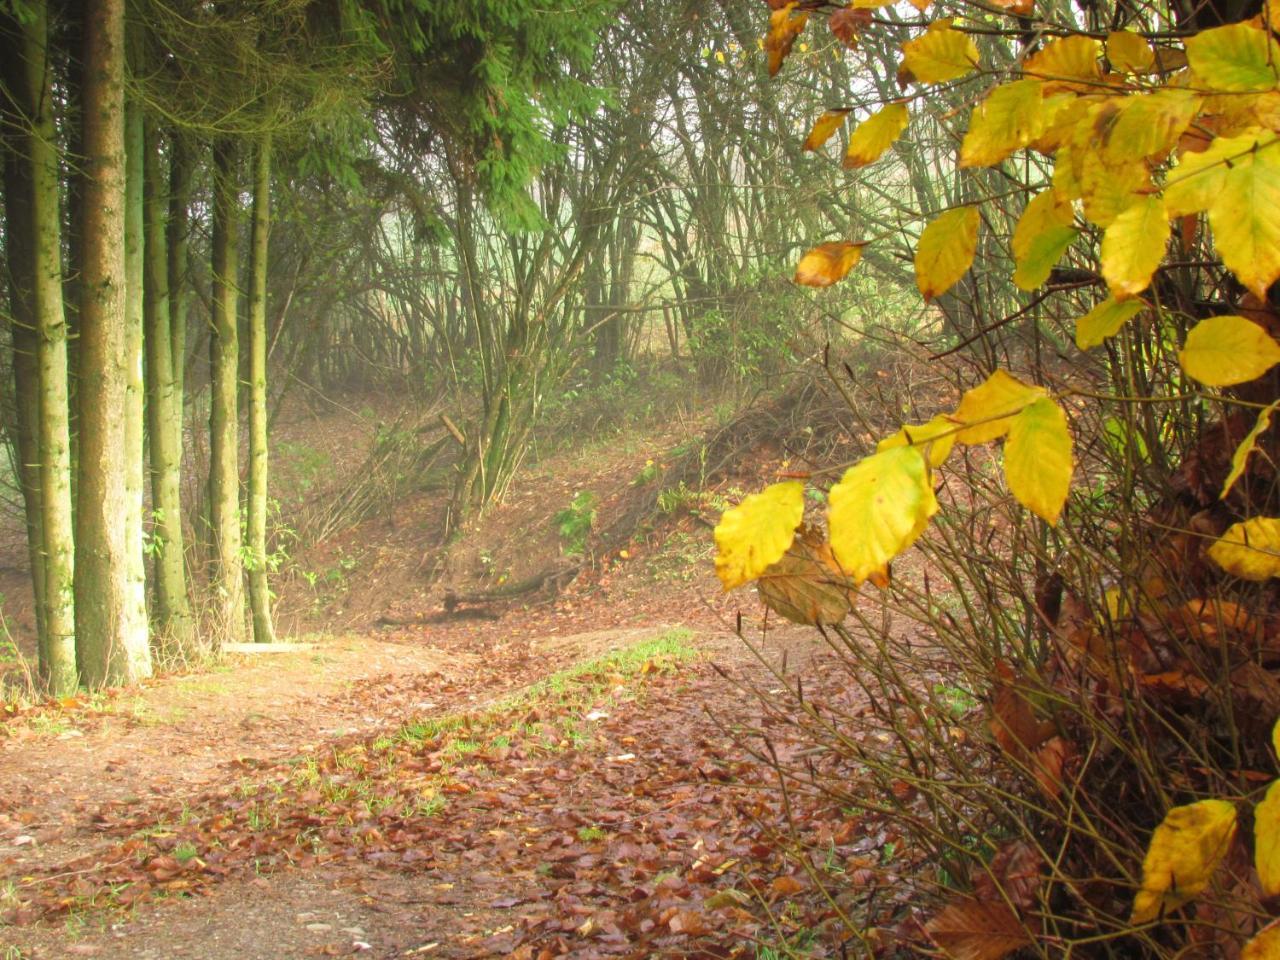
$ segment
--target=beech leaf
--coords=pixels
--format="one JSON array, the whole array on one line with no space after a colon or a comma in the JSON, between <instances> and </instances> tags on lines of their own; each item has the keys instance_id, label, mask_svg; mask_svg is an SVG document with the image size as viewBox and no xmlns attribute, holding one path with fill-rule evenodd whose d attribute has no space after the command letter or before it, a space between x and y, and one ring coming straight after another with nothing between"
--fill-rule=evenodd
<instances>
[{"instance_id":1,"label":"beech leaf","mask_svg":"<svg viewBox=\"0 0 1280 960\"><path fill-rule=\"evenodd\" d=\"M1236 833L1237 816L1234 805L1222 799L1209 799L1170 809L1152 836L1144 861L1142 885L1136 896L1130 921L1134 925L1148 922L1194 899L1207 887L1214 871L1227 852Z\"/></svg>"},{"instance_id":2,"label":"beech leaf","mask_svg":"<svg viewBox=\"0 0 1280 960\"><path fill-rule=\"evenodd\" d=\"M877 452L900 446L914 446L927 450L930 464L935 469L943 464L948 457L954 445L957 431L957 424L944 415L937 415L925 424L906 425L890 436L877 443Z\"/></svg>"},{"instance_id":3,"label":"beech leaf","mask_svg":"<svg viewBox=\"0 0 1280 960\"><path fill-rule=\"evenodd\" d=\"M1004 452L1004 465L1008 486L1017 500L1051 525L1056 524L1068 495L1073 468L1072 442L1065 416L1059 406L1049 398L1042 396L1030 403L1012 420Z\"/></svg>"},{"instance_id":4,"label":"beech leaf","mask_svg":"<svg viewBox=\"0 0 1280 960\"><path fill-rule=\"evenodd\" d=\"M1098 304L1083 317L1076 321L1076 344L1079 349L1086 350L1101 344L1111 337L1116 335L1125 323L1149 306L1145 301L1138 299L1119 301L1112 297L1108 297Z\"/></svg>"},{"instance_id":5,"label":"beech leaf","mask_svg":"<svg viewBox=\"0 0 1280 960\"><path fill-rule=\"evenodd\" d=\"M1204 30L1186 40L1185 45L1189 66L1206 87L1225 92L1258 92L1274 89L1280 76L1277 70L1280 59L1280 46L1267 31L1249 23L1236 23L1225 26Z\"/></svg>"},{"instance_id":6,"label":"beech leaf","mask_svg":"<svg viewBox=\"0 0 1280 960\"><path fill-rule=\"evenodd\" d=\"M919 239L914 260L917 285L925 300L930 300L951 288L970 268L976 252L980 215L977 206L965 206L946 211L926 226Z\"/></svg>"},{"instance_id":7,"label":"beech leaf","mask_svg":"<svg viewBox=\"0 0 1280 960\"><path fill-rule=\"evenodd\" d=\"M794 279L797 284L814 287L827 287L844 278L853 267L859 262L865 243L843 242L831 242L822 244L808 251L798 263Z\"/></svg>"},{"instance_id":8,"label":"beech leaf","mask_svg":"<svg viewBox=\"0 0 1280 960\"><path fill-rule=\"evenodd\" d=\"M1231 469L1224 483L1220 498L1225 498L1235 483L1244 472L1249 456L1256 450L1258 438L1270 427L1272 417L1280 401L1278 399L1260 411L1253 427L1238 447L1233 455Z\"/></svg>"},{"instance_id":9,"label":"beech leaf","mask_svg":"<svg viewBox=\"0 0 1280 960\"><path fill-rule=\"evenodd\" d=\"M1114 298L1126 299L1141 293L1150 285L1151 279L1164 256L1169 232L1168 216L1161 198L1149 196L1140 200L1119 216L1106 228L1102 242L1100 256L1103 276Z\"/></svg>"},{"instance_id":10,"label":"beech leaf","mask_svg":"<svg viewBox=\"0 0 1280 960\"><path fill-rule=\"evenodd\" d=\"M998 86L973 110L968 130L962 143L959 159L959 167L990 166L1003 160L1017 150L1026 146L1043 131L1045 119L1043 108L1043 84L1035 80L1025 79Z\"/></svg>"},{"instance_id":11,"label":"beech leaf","mask_svg":"<svg viewBox=\"0 0 1280 960\"><path fill-rule=\"evenodd\" d=\"M997 370L982 384L966 392L951 419L964 426L957 435L958 442L971 445L984 443L1001 437L1009 430L1014 417L1035 400L1046 395L1046 391L1041 387L1027 384L1002 370Z\"/></svg>"},{"instance_id":12,"label":"beech leaf","mask_svg":"<svg viewBox=\"0 0 1280 960\"><path fill-rule=\"evenodd\" d=\"M838 109L824 112L814 124L802 146L803 151L814 151L822 147L843 124L845 117L849 114L849 109Z\"/></svg>"},{"instance_id":13,"label":"beech leaf","mask_svg":"<svg viewBox=\"0 0 1280 960\"><path fill-rule=\"evenodd\" d=\"M1189 332L1179 356L1181 367L1193 379L1212 387L1225 387L1251 381L1261 376L1280 361L1280 345L1258 324L1244 317L1232 315L1205 318Z\"/></svg>"},{"instance_id":14,"label":"beech leaf","mask_svg":"<svg viewBox=\"0 0 1280 960\"><path fill-rule=\"evenodd\" d=\"M1229 573L1242 579L1253 581L1263 581L1280 575L1280 518L1254 517L1234 524L1208 549L1208 557Z\"/></svg>"},{"instance_id":15,"label":"beech leaf","mask_svg":"<svg viewBox=\"0 0 1280 960\"><path fill-rule=\"evenodd\" d=\"M724 512L714 531L717 554L715 560L716 573L727 591L756 578L784 555L792 543L804 512L803 483L796 481L788 481L771 485L759 493L748 496L740 503Z\"/></svg>"},{"instance_id":16,"label":"beech leaf","mask_svg":"<svg viewBox=\"0 0 1280 960\"><path fill-rule=\"evenodd\" d=\"M903 66L918 82L927 84L943 82L961 77L974 70L979 62L979 52L973 39L966 33L952 29L952 18L941 18L932 22L922 36L903 44Z\"/></svg>"},{"instance_id":17,"label":"beech leaf","mask_svg":"<svg viewBox=\"0 0 1280 960\"><path fill-rule=\"evenodd\" d=\"M1255 866L1264 896L1269 897L1280 895L1280 779L1269 786L1264 799L1254 809L1254 834Z\"/></svg>"},{"instance_id":18,"label":"beech leaf","mask_svg":"<svg viewBox=\"0 0 1280 960\"><path fill-rule=\"evenodd\" d=\"M828 530L833 553L841 569L858 584L877 574L884 574L891 560L911 545L924 531L938 507L931 484L928 465L922 452L915 447L901 446L878 452L851 467L829 493Z\"/></svg>"},{"instance_id":19,"label":"beech leaf","mask_svg":"<svg viewBox=\"0 0 1280 960\"><path fill-rule=\"evenodd\" d=\"M908 124L909 112L906 104L897 103L887 105L857 126L851 134L842 163L846 169L857 169L873 163L881 157L897 139Z\"/></svg>"},{"instance_id":20,"label":"beech leaf","mask_svg":"<svg viewBox=\"0 0 1280 960\"><path fill-rule=\"evenodd\" d=\"M1016 950L1033 942L1015 913L1003 900L987 901L964 898L953 902L927 923L925 930L937 946L954 960L999 960Z\"/></svg>"}]
</instances>

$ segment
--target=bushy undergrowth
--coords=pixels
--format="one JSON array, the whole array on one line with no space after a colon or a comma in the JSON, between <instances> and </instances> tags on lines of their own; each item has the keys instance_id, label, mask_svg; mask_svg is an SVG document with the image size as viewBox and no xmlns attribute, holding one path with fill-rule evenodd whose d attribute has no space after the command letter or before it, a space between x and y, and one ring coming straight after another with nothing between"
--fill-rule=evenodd
<instances>
[{"instance_id":1,"label":"bushy undergrowth","mask_svg":"<svg viewBox=\"0 0 1280 960\"><path fill-rule=\"evenodd\" d=\"M886 589L864 588L845 622L822 630L840 667L811 685L789 682L758 691L767 710L811 744L797 759L773 759L786 789L815 792L851 815L889 823L913 864L853 885L908 884L914 893L891 911L865 898L848 919L853 943L872 956L927 942L954 957L1142 957L1239 956L1240 946L1272 919L1254 867L1251 814L1278 772L1270 734L1280 710L1274 588L1231 578L1206 560L1203 549L1233 521L1276 502L1275 468L1258 463L1226 501L1218 498L1233 453L1248 426L1199 399L1184 400L1169 337L1156 330L1129 333L1117 356L1143 358L1141 380L1134 382L1135 364L1081 359L1072 370L1041 371L1056 392L1073 383L1072 420L1080 475L1060 524L1049 528L1011 500L993 450L972 447L939 481L940 512L917 550L900 559ZM1147 909L1136 909L1152 834L1170 809L1208 799L1228 801L1241 813L1239 835L1203 856L1216 866L1200 890L1178 888L1177 877L1148 881ZM851 894L850 874L816 871L837 902ZM1163 404L1100 398L1133 396L1176 398Z\"/></svg>"}]
</instances>

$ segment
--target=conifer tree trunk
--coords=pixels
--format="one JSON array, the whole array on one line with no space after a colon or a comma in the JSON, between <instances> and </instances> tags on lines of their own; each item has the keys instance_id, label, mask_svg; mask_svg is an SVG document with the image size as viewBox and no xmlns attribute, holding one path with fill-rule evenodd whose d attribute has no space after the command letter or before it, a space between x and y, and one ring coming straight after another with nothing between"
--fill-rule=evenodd
<instances>
[{"instance_id":1,"label":"conifer tree trunk","mask_svg":"<svg viewBox=\"0 0 1280 960\"><path fill-rule=\"evenodd\" d=\"M189 299L189 287L187 281L187 267L189 232L189 213L194 164L185 138L176 132L170 138L169 214L167 226L167 252L169 331L171 342L170 352L172 364L174 449L180 454L184 448L183 431L185 403L185 377L187 310Z\"/></svg>"},{"instance_id":2,"label":"conifer tree trunk","mask_svg":"<svg viewBox=\"0 0 1280 960\"><path fill-rule=\"evenodd\" d=\"M49 691L57 696L70 692L78 683L75 653L74 589L74 535L71 490L66 321L63 300L58 141L53 112L52 72L48 59L48 14L46 2L31 3L29 19L24 26L24 60L27 78L25 111L32 128L25 148L32 166L33 296L37 341L40 490L43 541L45 606L40 671Z\"/></svg>"},{"instance_id":3,"label":"conifer tree trunk","mask_svg":"<svg viewBox=\"0 0 1280 960\"><path fill-rule=\"evenodd\" d=\"M237 165L234 146L225 139L214 145L214 188L212 246L212 327L210 341L211 387L210 432L210 514L215 552L212 584L217 627L225 643L245 641L245 612L239 502L237 393L239 359L237 321L237 208L238 202Z\"/></svg>"},{"instance_id":4,"label":"conifer tree trunk","mask_svg":"<svg viewBox=\"0 0 1280 960\"><path fill-rule=\"evenodd\" d=\"M77 495L75 569L76 648L82 679L89 687L132 682L152 672L144 619L139 631L130 582L130 545L133 539L127 529L127 416L129 366L125 258L125 137L124 132L125 0L91 0L85 4L83 109L85 178L82 208L82 300L80 316L80 453Z\"/></svg>"},{"instance_id":5,"label":"conifer tree trunk","mask_svg":"<svg viewBox=\"0 0 1280 960\"><path fill-rule=\"evenodd\" d=\"M7 245L6 253L9 278L13 383L13 420L5 426L10 430L18 484L23 498L29 561L32 581L39 659L43 663L48 655L46 623L46 573L43 548L43 521L40 496L37 339L34 300L34 246L29 240L33 236L32 179L30 165L21 153L22 146L16 141L4 150L5 198L5 237L23 239ZM10 57L9 66L16 69L20 63L16 46L6 45L7 49L0 52Z\"/></svg>"},{"instance_id":6,"label":"conifer tree trunk","mask_svg":"<svg viewBox=\"0 0 1280 960\"><path fill-rule=\"evenodd\" d=\"M126 219L125 256L126 282L125 340L125 402L123 413L125 424L125 499L123 505L126 526L127 598L125 609L129 631L149 643L149 626L146 602L146 565L144 551L144 501L145 489L143 345L144 277L144 129L141 103L131 100L126 103L125 120L126 156Z\"/></svg>"},{"instance_id":7,"label":"conifer tree trunk","mask_svg":"<svg viewBox=\"0 0 1280 960\"><path fill-rule=\"evenodd\" d=\"M271 137L266 134L256 150L251 251L251 280L249 313L250 361L249 421L250 462L247 525L250 556L249 583L255 642L274 643L275 636L271 613L266 556L266 533L268 502L268 447L266 289L269 244L270 204Z\"/></svg>"},{"instance_id":8,"label":"conifer tree trunk","mask_svg":"<svg viewBox=\"0 0 1280 960\"><path fill-rule=\"evenodd\" d=\"M145 123L144 188L145 224L144 311L144 340L146 347L147 407L153 513L153 537L156 547L154 566L154 618L161 636L179 652L189 652L194 638L185 572L180 482L181 476L181 400L175 395L173 345L170 316L168 252L166 242L165 205L158 137L153 123Z\"/></svg>"}]
</instances>

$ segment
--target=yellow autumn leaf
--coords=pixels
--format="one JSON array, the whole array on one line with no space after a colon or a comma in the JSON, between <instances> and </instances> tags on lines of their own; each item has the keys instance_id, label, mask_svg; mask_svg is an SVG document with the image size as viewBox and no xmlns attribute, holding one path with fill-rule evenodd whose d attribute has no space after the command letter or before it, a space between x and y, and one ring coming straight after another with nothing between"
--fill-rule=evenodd
<instances>
[{"instance_id":1,"label":"yellow autumn leaf","mask_svg":"<svg viewBox=\"0 0 1280 960\"><path fill-rule=\"evenodd\" d=\"M1240 444L1233 455L1231 469L1224 483L1220 498L1225 498L1246 468L1249 456L1255 451L1258 438L1270 427L1272 417L1280 401L1276 400L1260 412L1252 429Z\"/></svg>"},{"instance_id":2,"label":"yellow autumn leaf","mask_svg":"<svg viewBox=\"0 0 1280 960\"><path fill-rule=\"evenodd\" d=\"M1162 200L1155 195L1141 199L1114 220L1104 233L1100 255L1103 277L1107 282L1111 295L1117 299L1125 299L1138 295L1150 285L1151 279L1164 256L1169 232L1168 217Z\"/></svg>"},{"instance_id":3,"label":"yellow autumn leaf","mask_svg":"<svg viewBox=\"0 0 1280 960\"><path fill-rule=\"evenodd\" d=\"M714 531L716 547L715 570L726 590L731 590L756 578L784 555L791 545L804 512L803 483L796 481L789 481L771 485L759 493L748 496L736 506L725 511Z\"/></svg>"},{"instance_id":4,"label":"yellow autumn leaf","mask_svg":"<svg viewBox=\"0 0 1280 960\"><path fill-rule=\"evenodd\" d=\"M1213 200L1208 216L1213 231L1215 247L1224 264L1256 296L1265 301L1267 288L1280 276L1280 148L1258 149L1230 164L1223 178L1221 191Z\"/></svg>"},{"instance_id":5,"label":"yellow autumn leaf","mask_svg":"<svg viewBox=\"0 0 1280 960\"><path fill-rule=\"evenodd\" d=\"M1042 94L1043 84L1035 80L1024 79L998 86L973 110L968 130L962 143L959 158L959 167L978 167L996 164L1027 145L1043 132L1045 119Z\"/></svg>"},{"instance_id":6,"label":"yellow autumn leaf","mask_svg":"<svg viewBox=\"0 0 1280 960\"><path fill-rule=\"evenodd\" d=\"M815 151L825 144L843 123L850 110L846 109L826 110L814 124L802 146L803 151Z\"/></svg>"},{"instance_id":7,"label":"yellow autumn leaf","mask_svg":"<svg viewBox=\"0 0 1280 960\"><path fill-rule=\"evenodd\" d=\"M1144 199L1151 191L1152 183L1146 162L1139 160L1115 166L1107 166L1088 158L1081 170L1080 189L1085 217L1099 226L1105 228L1111 226L1120 215Z\"/></svg>"},{"instance_id":8,"label":"yellow autumn leaf","mask_svg":"<svg viewBox=\"0 0 1280 960\"><path fill-rule=\"evenodd\" d=\"M1223 192L1227 172L1229 168L1249 156L1267 149L1274 150L1277 134L1256 128L1236 136L1215 138L1204 152L1184 154L1167 178L1164 193L1165 207L1171 217L1178 217L1209 209Z\"/></svg>"},{"instance_id":9,"label":"yellow autumn leaf","mask_svg":"<svg viewBox=\"0 0 1280 960\"><path fill-rule=\"evenodd\" d=\"M878 9L896 2L896 0L852 0L849 6L854 9Z\"/></svg>"},{"instance_id":10,"label":"yellow autumn leaf","mask_svg":"<svg viewBox=\"0 0 1280 960\"><path fill-rule=\"evenodd\" d=\"M1109 33L1106 42L1106 53L1113 69L1123 73L1140 74L1149 71L1155 64L1155 54L1151 44L1137 33L1129 30L1120 30Z\"/></svg>"},{"instance_id":11,"label":"yellow autumn leaf","mask_svg":"<svg viewBox=\"0 0 1280 960\"><path fill-rule=\"evenodd\" d=\"M1272 741L1273 751L1280 760L1280 720L1277 720L1273 727L1271 738Z\"/></svg>"},{"instance_id":12,"label":"yellow autumn leaf","mask_svg":"<svg viewBox=\"0 0 1280 960\"><path fill-rule=\"evenodd\" d=\"M1148 93L1137 94L1105 102L1096 113L1094 130L1102 145L1101 157L1104 163L1113 166L1146 158L1161 158L1168 154L1197 115L1203 103L1203 98L1191 91L1179 89L1164 89Z\"/></svg>"},{"instance_id":13,"label":"yellow autumn leaf","mask_svg":"<svg viewBox=\"0 0 1280 960\"><path fill-rule=\"evenodd\" d=\"M1255 866L1264 896L1271 897L1280 894L1280 779L1270 785L1263 801L1257 804L1254 811L1254 836Z\"/></svg>"},{"instance_id":14,"label":"yellow autumn leaf","mask_svg":"<svg viewBox=\"0 0 1280 960\"><path fill-rule=\"evenodd\" d=\"M903 67L917 82L929 84L948 81L965 75L975 69L979 62L979 52L972 38L966 33L952 29L952 18L941 18L932 22L922 36L903 44Z\"/></svg>"},{"instance_id":15,"label":"yellow autumn leaf","mask_svg":"<svg viewBox=\"0 0 1280 960\"><path fill-rule=\"evenodd\" d=\"M957 424L945 415L937 415L924 424L906 425L890 436L881 440L877 445L877 452L901 446L913 446L927 450L930 464L935 469L945 462L954 446L957 429Z\"/></svg>"},{"instance_id":16,"label":"yellow autumn leaf","mask_svg":"<svg viewBox=\"0 0 1280 960\"><path fill-rule=\"evenodd\" d=\"M1228 850L1235 835L1237 817L1235 807L1227 800L1209 799L1170 809L1154 832L1144 860L1142 887L1136 895L1130 922L1135 925L1149 922L1195 898L1207 887L1214 871Z\"/></svg>"},{"instance_id":17,"label":"yellow autumn leaf","mask_svg":"<svg viewBox=\"0 0 1280 960\"><path fill-rule=\"evenodd\" d=\"M1233 524L1208 550L1208 557L1229 573L1242 579L1261 582L1280 575L1280 518L1254 517L1245 521Z\"/></svg>"},{"instance_id":18,"label":"yellow autumn leaf","mask_svg":"<svg viewBox=\"0 0 1280 960\"><path fill-rule=\"evenodd\" d=\"M1201 83L1210 89L1226 92L1261 92L1275 88L1280 80L1280 45L1271 37L1269 32L1249 23L1237 23L1206 30L1187 38L1185 46L1189 66Z\"/></svg>"},{"instance_id":19,"label":"yellow autumn leaf","mask_svg":"<svg viewBox=\"0 0 1280 960\"><path fill-rule=\"evenodd\" d=\"M1076 322L1076 344L1079 349L1086 350L1101 344L1116 334L1127 321L1147 307L1147 303L1140 299L1131 299L1120 302L1109 296Z\"/></svg>"},{"instance_id":20,"label":"yellow autumn leaf","mask_svg":"<svg viewBox=\"0 0 1280 960\"><path fill-rule=\"evenodd\" d=\"M900 446L877 452L850 468L829 492L828 528L831 548L842 570L860 584L870 577L883 574L891 560L911 545L924 531L938 507L931 484L928 465L922 452L916 447Z\"/></svg>"},{"instance_id":21,"label":"yellow autumn leaf","mask_svg":"<svg viewBox=\"0 0 1280 960\"><path fill-rule=\"evenodd\" d=\"M1008 431L1014 417L1029 405L1047 394L1044 388L1026 383L1002 370L996 370L986 381L966 392L951 419L964 427L956 436L958 442L970 445L981 444L1001 437Z\"/></svg>"},{"instance_id":22,"label":"yellow autumn leaf","mask_svg":"<svg viewBox=\"0 0 1280 960\"><path fill-rule=\"evenodd\" d=\"M1051 525L1055 525L1067 498L1073 469L1072 442L1065 416L1059 406L1050 398L1042 396L1025 407L1011 422L1004 450L1004 467L1009 488L1017 500Z\"/></svg>"},{"instance_id":23,"label":"yellow autumn leaf","mask_svg":"<svg viewBox=\"0 0 1280 960\"><path fill-rule=\"evenodd\" d=\"M794 282L801 285L815 287L826 287L838 282L859 262L865 243L843 242L828 242L820 245L806 252L797 265Z\"/></svg>"},{"instance_id":24,"label":"yellow autumn leaf","mask_svg":"<svg viewBox=\"0 0 1280 960\"><path fill-rule=\"evenodd\" d=\"M1072 138L1079 126L1087 121L1088 115L1096 105L1096 98L1076 95L1068 91L1044 96L1042 106L1045 116L1044 131L1030 144L1034 149L1046 155L1051 155Z\"/></svg>"},{"instance_id":25,"label":"yellow autumn leaf","mask_svg":"<svg viewBox=\"0 0 1280 960\"><path fill-rule=\"evenodd\" d=\"M1052 190L1045 190L1031 199L1024 210L1013 232L1011 246L1016 266L1013 278L1015 285L1024 290L1034 290L1043 284L1062 255L1078 235L1078 231L1073 228L1074 214L1070 203L1060 200Z\"/></svg>"},{"instance_id":26,"label":"yellow autumn leaf","mask_svg":"<svg viewBox=\"0 0 1280 960\"><path fill-rule=\"evenodd\" d=\"M919 239L914 262L918 289L927 301L949 290L968 270L976 252L980 215L977 206L965 206L946 211L926 226Z\"/></svg>"},{"instance_id":27,"label":"yellow autumn leaf","mask_svg":"<svg viewBox=\"0 0 1280 960\"><path fill-rule=\"evenodd\" d=\"M885 106L856 127L851 134L842 165L847 169L857 169L872 163L881 157L897 139L908 124L909 114L906 104L896 103Z\"/></svg>"},{"instance_id":28,"label":"yellow autumn leaf","mask_svg":"<svg viewBox=\"0 0 1280 960\"><path fill-rule=\"evenodd\" d=\"M1241 316L1228 315L1205 318L1189 332L1179 356L1181 367L1191 377L1207 386L1226 387L1255 380L1280 361L1280 345L1258 324Z\"/></svg>"},{"instance_id":29,"label":"yellow autumn leaf","mask_svg":"<svg viewBox=\"0 0 1280 960\"><path fill-rule=\"evenodd\" d=\"M1024 75L1047 81L1055 81L1049 89L1073 89L1089 92L1100 82L1101 75L1098 59L1102 44L1097 40L1086 36L1074 35L1051 40L1038 52L1027 59L1023 68Z\"/></svg>"},{"instance_id":30,"label":"yellow autumn leaf","mask_svg":"<svg viewBox=\"0 0 1280 960\"><path fill-rule=\"evenodd\" d=\"M1239 960L1280 960L1280 921L1275 921L1264 928L1245 944L1240 953Z\"/></svg>"}]
</instances>

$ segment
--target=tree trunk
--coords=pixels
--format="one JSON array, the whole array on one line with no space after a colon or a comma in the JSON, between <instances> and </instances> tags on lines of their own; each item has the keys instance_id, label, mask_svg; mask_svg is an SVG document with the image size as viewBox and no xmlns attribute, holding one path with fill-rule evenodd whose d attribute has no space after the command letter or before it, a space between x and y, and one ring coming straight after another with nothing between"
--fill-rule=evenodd
<instances>
[{"instance_id":1,"label":"tree trunk","mask_svg":"<svg viewBox=\"0 0 1280 960\"><path fill-rule=\"evenodd\" d=\"M44 641L40 671L50 693L57 695L69 693L78 683L75 652L74 551L68 397L67 332L63 300L58 141L53 112L52 70L48 60L48 22L45 2L31 4L31 18L24 28L27 103L24 107L32 126L26 149L31 159L34 275L33 288L37 341L40 474L45 589Z\"/></svg>"},{"instance_id":2,"label":"tree trunk","mask_svg":"<svg viewBox=\"0 0 1280 960\"><path fill-rule=\"evenodd\" d=\"M266 288L269 244L271 138L267 134L258 145L255 161L251 255L251 280L249 314L250 362L249 423L250 462L247 525L249 544L249 584L255 642L275 643L267 573L266 534L268 501L267 370Z\"/></svg>"},{"instance_id":3,"label":"tree trunk","mask_svg":"<svg viewBox=\"0 0 1280 960\"><path fill-rule=\"evenodd\" d=\"M169 217L167 228L169 326L171 343L174 418L171 426L175 431L174 448L180 452L183 448L183 427L185 403L185 379L187 316L189 300L189 286L187 280L189 233L189 213L194 165L185 138L175 131L170 141Z\"/></svg>"},{"instance_id":4,"label":"tree trunk","mask_svg":"<svg viewBox=\"0 0 1280 960\"><path fill-rule=\"evenodd\" d=\"M43 549L43 519L40 499L38 374L35 297L35 275L33 173L24 137L14 137L4 151L5 203L5 236L14 240L6 244L10 299L13 384L13 419L6 424L18 483L23 498L30 571L32 580L39 662L45 662L48 655L46 616L46 567ZM23 80L20 36L16 27L2 34L5 83L15 90ZM3 120L20 128L24 121L4 105Z\"/></svg>"},{"instance_id":5,"label":"tree trunk","mask_svg":"<svg viewBox=\"0 0 1280 960\"><path fill-rule=\"evenodd\" d=\"M129 621L128 630L148 638L148 618L146 600L146 565L144 549L144 507L145 487L143 345L144 281L144 129L141 102L131 100L126 103L125 118L126 157L125 254L126 290L125 331L125 393L124 416L125 498L123 504L126 525L127 595L125 614Z\"/></svg>"},{"instance_id":6,"label":"tree trunk","mask_svg":"<svg viewBox=\"0 0 1280 960\"><path fill-rule=\"evenodd\" d=\"M237 321L237 253L238 205L237 163L234 146L225 140L215 144L212 255L212 327L210 341L211 385L210 427L210 515L215 553L212 583L216 626L224 643L245 641L245 613L239 503L237 390L239 357Z\"/></svg>"},{"instance_id":7,"label":"tree trunk","mask_svg":"<svg viewBox=\"0 0 1280 960\"><path fill-rule=\"evenodd\" d=\"M124 134L125 0L96 0L86 5L84 29L84 184L82 229L83 263L80 345L80 453L76 524L75 591L76 648L82 679L90 687L131 682L151 674L145 620L140 629L131 606L129 536L126 526L127 474L126 410L129 360L126 310L125 237L125 138Z\"/></svg>"},{"instance_id":8,"label":"tree trunk","mask_svg":"<svg viewBox=\"0 0 1280 960\"><path fill-rule=\"evenodd\" d=\"M144 338L146 347L147 405L153 514L155 622L162 637L180 655L190 653L194 638L191 611L187 591L181 500L181 398L175 393L173 346L171 331L164 195L158 137L153 124L147 122L145 135L144 178L145 229Z\"/></svg>"}]
</instances>

